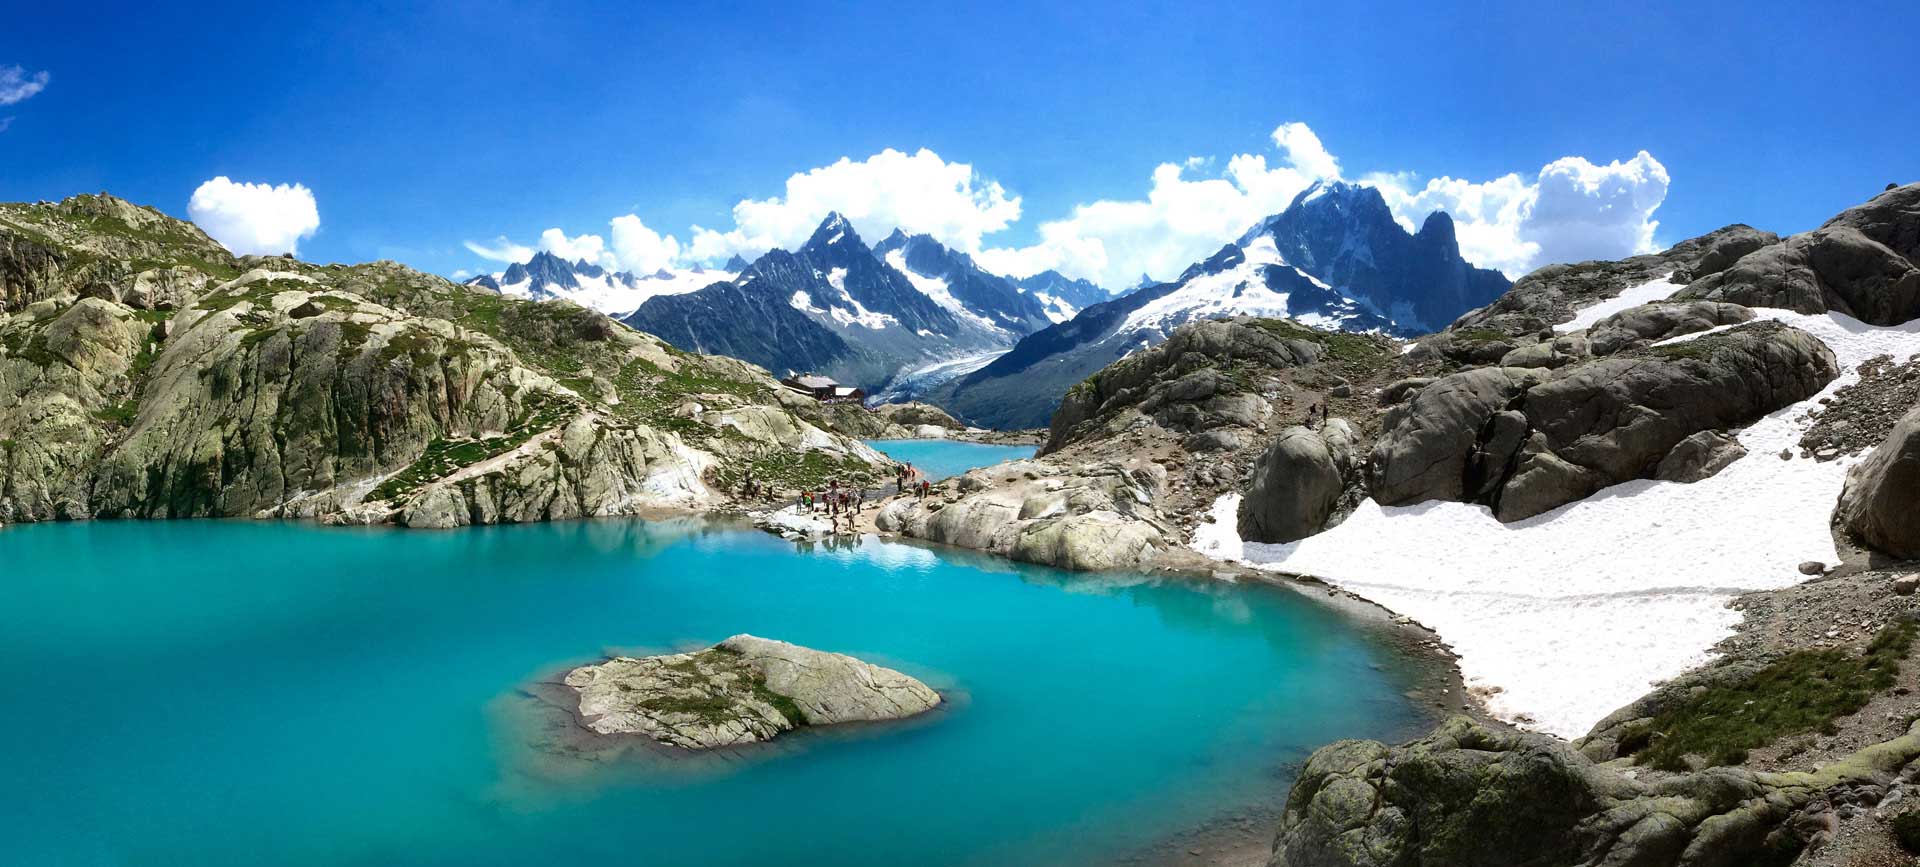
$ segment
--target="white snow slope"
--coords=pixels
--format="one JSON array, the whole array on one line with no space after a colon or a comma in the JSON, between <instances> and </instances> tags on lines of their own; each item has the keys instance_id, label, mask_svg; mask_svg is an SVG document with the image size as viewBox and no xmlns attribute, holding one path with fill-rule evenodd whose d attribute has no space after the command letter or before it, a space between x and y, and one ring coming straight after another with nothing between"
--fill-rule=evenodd
<instances>
[{"instance_id":1,"label":"white snow slope","mask_svg":"<svg viewBox=\"0 0 1920 867\"><path fill-rule=\"evenodd\" d=\"M1318 576L1433 628L1454 648L1467 683L1502 719L1571 738L1656 685L1710 659L1710 647L1732 633L1741 616L1725 604L1741 592L1790 586L1806 579L1795 570L1802 561L1838 562L1828 523L1847 471L1864 454L1823 463L1797 456L1797 444L1821 398L1857 380L1860 362L1885 353L1901 362L1920 353L1920 319L1897 327L1875 327L1841 314L1807 315L1763 308L1755 313L1802 328L1825 342L1835 353L1843 373L1820 394L1763 418L1737 435L1749 453L1713 477L1690 485L1646 480L1623 483L1534 518L1503 525L1483 506L1437 501L1389 509L1369 500L1339 526L1299 542L1279 545L1241 543L1234 524L1239 495L1223 496L1193 541L1199 552L1268 568Z\"/></svg>"},{"instance_id":2,"label":"white snow slope","mask_svg":"<svg viewBox=\"0 0 1920 867\"><path fill-rule=\"evenodd\" d=\"M952 294L945 279L918 273L909 267L903 250L895 249L885 255L886 263L907 277L911 285L938 305L959 317L989 330L1006 333L1007 329L965 307L963 303Z\"/></svg>"},{"instance_id":3,"label":"white snow slope","mask_svg":"<svg viewBox=\"0 0 1920 867\"><path fill-rule=\"evenodd\" d=\"M1293 267L1288 265L1271 237L1264 235L1256 238L1242 248L1243 262L1218 273L1196 276L1178 288L1132 312L1115 332L1120 334L1148 330L1169 334L1176 327L1189 321L1235 315L1293 319L1303 324L1322 329L1337 329L1342 320L1314 312L1295 314L1289 308L1289 293L1272 291L1260 273L1264 266ZM1331 288L1325 283L1295 268L1302 277L1323 288Z\"/></svg>"},{"instance_id":4,"label":"white snow slope","mask_svg":"<svg viewBox=\"0 0 1920 867\"><path fill-rule=\"evenodd\" d=\"M1609 316L1632 307L1666 299L1683 286L1669 282L1670 274L1644 284L1625 289L1618 295L1577 311L1575 318L1566 323L1555 325L1554 330L1559 333L1568 333L1588 328Z\"/></svg>"}]
</instances>

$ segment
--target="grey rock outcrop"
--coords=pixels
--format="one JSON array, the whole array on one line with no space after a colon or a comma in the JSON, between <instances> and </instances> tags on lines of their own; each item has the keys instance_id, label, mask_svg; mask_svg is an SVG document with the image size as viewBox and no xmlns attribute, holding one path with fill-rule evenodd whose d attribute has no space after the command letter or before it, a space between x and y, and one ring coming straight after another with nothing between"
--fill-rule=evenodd
<instances>
[{"instance_id":1,"label":"grey rock outcrop","mask_svg":"<svg viewBox=\"0 0 1920 867\"><path fill-rule=\"evenodd\" d=\"M1579 335L1569 335L1520 346L1503 354L1497 363L1501 367L1555 369L1584 360L1593 353L1590 349L1586 337Z\"/></svg>"},{"instance_id":2,"label":"grey rock outcrop","mask_svg":"<svg viewBox=\"0 0 1920 867\"><path fill-rule=\"evenodd\" d=\"M1622 290L1667 276L1677 287L1724 269L1742 256L1777 242L1779 237L1738 223L1681 243L1659 253L1631 257L1620 261L1596 261L1546 266L1527 275L1493 303L1463 315L1447 330L1422 340L1414 355L1436 355L1485 365L1499 360L1486 345L1505 340L1508 349L1539 339L1537 335L1573 318L1575 310L1618 295Z\"/></svg>"},{"instance_id":3,"label":"grey rock outcrop","mask_svg":"<svg viewBox=\"0 0 1920 867\"><path fill-rule=\"evenodd\" d=\"M1052 421L1044 454L1055 452L1071 443L1110 436L1130 420L1129 410L1148 416L1165 429L1191 433L1227 426L1256 427L1270 408L1262 396L1233 381L1227 370L1240 365L1274 369L1295 368L1317 363L1328 355L1328 335L1276 320L1239 319L1199 322L1177 329L1164 343L1120 360L1069 391Z\"/></svg>"},{"instance_id":4,"label":"grey rock outcrop","mask_svg":"<svg viewBox=\"0 0 1920 867\"><path fill-rule=\"evenodd\" d=\"M1914 409L1903 416L1883 443L1850 470L1835 511L1835 524L1867 546L1904 559L1920 559L1920 409Z\"/></svg>"},{"instance_id":5,"label":"grey rock outcrop","mask_svg":"<svg viewBox=\"0 0 1920 867\"><path fill-rule=\"evenodd\" d=\"M1804 313L1839 312L1876 325L1895 325L1920 317L1920 183L1886 191L1868 202L1837 215L1820 228L1749 253L1718 274L1701 276L1675 296L1732 302L1749 306L1783 307Z\"/></svg>"},{"instance_id":6,"label":"grey rock outcrop","mask_svg":"<svg viewBox=\"0 0 1920 867\"><path fill-rule=\"evenodd\" d=\"M1585 497L1608 485L1654 476L1662 459L1685 439L1701 431L1733 428L1818 392L1838 374L1832 351L1807 333L1772 322L1750 324L1683 343L1610 356L1550 372L1487 367L1444 377L1388 411L1370 457L1369 488L1375 499L1388 506L1437 499L1487 503L1502 521L1519 520Z\"/></svg>"},{"instance_id":7,"label":"grey rock outcrop","mask_svg":"<svg viewBox=\"0 0 1920 867\"><path fill-rule=\"evenodd\" d=\"M1492 367L1465 371L1441 378L1417 391L1411 398L1394 406L1385 416L1369 462L1369 490L1374 498L1385 505L1401 505L1432 499L1474 501L1490 496L1506 476L1505 464L1526 432L1525 415L1507 409L1528 389L1546 380L1535 370Z\"/></svg>"},{"instance_id":8,"label":"grey rock outcrop","mask_svg":"<svg viewBox=\"0 0 1920 867\"><path fill-rule=\"evenodd\" d=\"M1636 306L1602 319L1587 330L1587 338L1593 355L1608 355L1635 346L1708 330L1718 326L1745 323L1755 318L1752 311L1739 305L1720 302L1693 301L1689 302L1661 302Z\"/></svg>"},{"instance_id":9,"label":"grey rock outcrop","mask_svg":"<svg viewBox=\"0 0 1920 867\"><path fill-rule=\"evenodd\" d=\"M1828 805L1883 792L1897 771L1920 756L1920 725L1896 740L1872 746L1814 773L1764 773L1726 767L1638 782L1610 766L1598 765L1564 742L1546 735L1495 731L1460 716L1421 739L1396 748L1372 741L1342 741L1320 749L1308 761L1287 800L1270 867L1491 867L1520 864L1586 867L1695 867L1789 863L1828 829Z\"/></svg>"},{"instance_id":10,"label":"grey rock outcrop","mask_svg":"<svg viewBox=\"0 0 1920 867\"><path fill-rule=\"evenodd\" d=\"M831 410L780 387L767 372L735 360L686 354L574 304L520 302L385 262L321 267L286 257L234 257L190 224L105 196L82 196L54 205L0 204L0 520L270 516L433 527L613 514L717 504L747 465L790 452L781 486L801 487L823 474L879 476L888 461L836 427L839 422L888 424L857 407Z\"/></svg>"},{"instance_id":11,"label":"grey rock outcrop","mask_svg":"<svg viewBox=\"0 0 1920 867\"><path fill-rule=\"evenodd\" d=\"M1247 541L1278 543L1295 541L1324 530L1344 504L1350 510L1358 490L1359 458L1355 433L1345 418L1331 418L1318 431L1299 426L1285 428L1255 464L1253 483L1241 502L1237 516L1239 533Z\"/></svg>"},{"instance_id":12,"label":"grey rock outcrop","mask_svg":"<svg viewBox=\"0 0 1920 867\"><path fill-rule=\"evenodd\" d=\"M1165 486L1165 470L1149 463L1083 465L1066 469L1039 460L1024 460L973 470L925 500L909 498L895 500L882 507L875 520L877 529L932 541L1000 554L1018 560L1069 569L1091 571L1139 567L1173 546L1176 537L1154 506Z\"/></svg>"},{"instance_id":13,"label":"grey rock outcrop","mask_svg":"<svg viewBox=\"0 0 1920 867\"><path fill-rule=\"evenodd\" d=\"M620 657L570 670L562 682L578 694L578 719L590 730L603 735L641 735L671 746L699 750L761 742L798 727L903 719L931 710L943 701L937 692L910 676L851 657L743 634L697 652L638 658Z\"/></svg>"}]
</instances>

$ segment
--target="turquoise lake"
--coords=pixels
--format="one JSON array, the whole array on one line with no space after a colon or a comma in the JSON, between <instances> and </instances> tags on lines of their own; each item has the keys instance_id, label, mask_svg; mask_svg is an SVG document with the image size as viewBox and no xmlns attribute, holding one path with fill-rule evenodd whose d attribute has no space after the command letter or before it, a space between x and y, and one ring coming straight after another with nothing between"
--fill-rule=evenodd
<instances>
[{"instance_id":1,"label":"turquoise lake","mask_svg":"<svg viewBox=\"0 0 1920 867\"><path fill-rule=\"evenodd\" d=\"M874 538L847 547L805 547L741 527L689 519L653 522L606 520L432 532L245 521L99 522L0 528L0 861L21 864L1067 864L1109 861L1242 805L1279 802L1292 767L1312 749L1341 736L1405 737L1423 724L1402 693L1415 685L1404 660L1347 617L1287 589L1076 575ZM949 709L895 727L801 732L761 749L689 761L626 755L587 762L550 751L551 716L521 686L607 654L702 646L741 631L855 655L917 675L950 696Z\"/></svg>"},{"instance_id":2,"label":"turquoise lake","mask_svg":"<svg viewBox=\"0 0 1920 867\"><path fill-rule=\"evenodd\" d=\"M961 474L970 469L1016 459L1031 458L1035 453L1037 447L984 444L936 439L911 439L907 440L866 440L866 444L897 460L908 462L934 480Z\"/></svg>"}]
</instances>

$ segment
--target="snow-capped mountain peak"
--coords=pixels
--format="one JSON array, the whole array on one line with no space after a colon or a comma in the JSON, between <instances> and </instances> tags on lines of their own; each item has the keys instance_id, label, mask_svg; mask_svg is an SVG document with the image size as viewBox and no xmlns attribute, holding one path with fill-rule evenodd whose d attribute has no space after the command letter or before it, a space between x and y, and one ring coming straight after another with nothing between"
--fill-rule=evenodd
<instances>
[{"instance_id":1,"label":"snow-capped mountain peak","mask_svg":"<svg viewBox=\"0 0 1920 867\"><path fill-rule=\"evenodd\" d=\"M1044 303L1024 293L1014 281L982 270L968 254L946 247L928 234L909 235L897 229L873 249L889 266L905 275L915 287L945 309L986 329L1011 335L1022 335L1046 326L1057 320L1049 316Z\"/></svg>"},{"instance_id":2,"label":"snow-capped mountain peak","mask_svg":"<svg viewBox=\"0 0 1920 867\"><path fill-rule=\"evenodd\" d=\"M1082 308L1111 300L1116 296L1088 280L1069 278L1053 269L1013 281L1021 293L1030 293L1042 304L1048 318L1057 324L1072 319Z\"/></svg>"},{"instance_id":3,"label":"snow-capped mountain peak","mask_svg":"<svg viewBox=\"0 0 1920 867\"><path fill-rule=\"evenodd\" d=\"M1430 218L1417 237L1395 222L1378 190L1370 187L1338 182L1313 185L1296 196L1285 211L1260 221L1238 240L1184 271L1175 281L1144 286L1127 295L1087 306L1070 320L1028 335L1000 358L934 393L930 398L961 417L1002 427L1045 424L1066 389L1125 354L1159 343L1177 326L1196 320L1233 316L1288 318L1321 329L1407 334L1430 330L1501 295L1509 283L1497 272L1474 268L1460 258L1449 218Z\"/></svg>"},{"instance_id":4,"label":"snow-capped mountain peak","mask_svg":"<svg viewBox=\"0 0 1920 867\"><path fill-rule=\"evenodd\" d=\"M1150 341L1156 343L1180 324L1197 320L1241 315L1271 318L1289 318L1321 329L1355 331L1394 331L1395 324L1325 282L1288 263L1270 236L1260 236L1245 245L1228 245L1212 257L1189 268L1172 288L1129 313L1117 330L1124 334L1150 333Z\"/></svg>"},{"instance_id":5,"label":"snow-capped mountain peak","mask_svg":"<svg viewBox=\"0 0 1920 867\"><path fill-rule=\"evenodd\" d=\"M863 243L849 221L837 212L830 212L801 249L805 251L817 250L841 245L864 247Z\"/></svg>"},{"instance_id":6,"label":"snow-capped mountain peak","mask_svg":"<svg viewBox=\"0 0 1920 867\"><path fill-rule=\"evenodd\" d=\"M1255 224L1238 242L1244 247L1261 237L1270 238L1288 262L1336 287L1375 311L1391 318L1397 327L1412 332L1428 332L1444 326L1465 311L1491 302L1511 284L1499 272L1473 267L1460 256L1451 218L1439 212L1429 217L1418 234L1409 234L1394 218L1381 193L1374 187L1337 181L1317 182L1295 196L1288 208Z\"/></svg>"}]
</instances>

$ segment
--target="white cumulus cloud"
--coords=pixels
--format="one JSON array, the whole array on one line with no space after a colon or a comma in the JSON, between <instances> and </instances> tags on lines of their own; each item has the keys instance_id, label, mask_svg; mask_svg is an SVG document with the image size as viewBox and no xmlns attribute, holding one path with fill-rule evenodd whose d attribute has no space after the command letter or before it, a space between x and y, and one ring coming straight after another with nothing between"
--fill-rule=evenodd
<instances>
[{"instance_id":1,"label":"white cumulus cloud","mask_svg":"<svg viewBox=\"0 0 1920 867\"><path fill-rule=\"evenodd\" d=\"M313 236L321 223L313 193L302 184L236 183L223 175L202 183L193 193L188 206L189 217L213 238L237 255L297 253L297 241Z\"/></svg>"},{"instance_id":2,"label":"white cumulus cloud","mask_svg":"<svg viewBox=\"0 0 1920 867\"><path fill-rule=\"evenodd\" d=\"M977 258L988 268L1020 277L1051 268L1113 288L1131 285L1143 274L1166 280L1191 264L1209 256L1264 217L1283 210L1293 197L1316 181L1340 178L1338 162L1304 123L1286 123L1271 132L1281 165L1270 166L1265 154L1236 154L1227 160L1225 172L1212 178L1204 175L1212 161L1196 157L1155 167L1145 200L1102 200L1077 206L1069 217L1041 224L1039 243L1025 247L982 250Z\"/></svg>"},{"instance_id":3,"label":"white cumulus cloud","mask_svg":"<svg viewBox=\"0 0 1920 867\"><path fill-rule=\"evenodd\" d=\"M540 249L570 262L584 261L613 270L624 270L643 275L681 264L684 250L673 235L662 235L647 227L637 215L627 214L609 221L611 243L602 235L587 233L568 235L563 229L556 227L543 230L535 246L518 244L502 235L489 242L464 241L464 246L474 254L488 260L506 263L525 263Z\"/></svg>"},{"instance_id":4,"label":"white cumulus cloud","mask_svg":"<svg viewBox=\"0 0 1920 867\"><path fill-rule=\"evenodd\" d=\"M1270 134L1277 148L1286 154L1288 162L1309 175L1324 178L1338 178L1340 174L1337 160L1325 148L1318 136L1304 122L1289 122L1278 127Z\"/></svg>"},{"instance_id":5,"label":"white cumulus cloud","mask_svg":"<svg viewBox=\"0 0 1920 867\"><path fill-rule=\"evenodd\" d=\"M8 67L0 67L0 106L16 104L29 98L44 90L50 81L50 73L44 70L28 75L23 67L15 65Z\"/></svg>"},{"instance_id":6,"label":"white cumulus cloud","mask_svg":"<svg viewBox=\"0 0 1920 867\"><path fill-rule=\"evenodd\" d=\"M1022 204L999 184L981 177L970 164L947 161L924 147L911 155L891 148L857 162L844 157L830 165L795 174L786 179L784 196L742 200L733 209L734 228L723 231L694 227L689 254L696 260L718 260L737 253L750 258L775 247L791 249L803 243L831 211L843 214L866 240L873 243L897 227L913 234L926 233L950 247L968 251L980 249L982 236L1004 229L1020 218Z\"/></svg>"},{"instance_id":7,"label":"white cumulus cloud","mask_svg":"<svg viewBox=\"0 0 1920 867\"><path fill-rule=\"evenodd\" d=\"M1530 181L1515 173L1479 183L1450 177L1430 178L1421 186L1413 173L1372 174L1362 180L1379 188L1398 221L1411 230L1434 210L1446 210L1455 221L1463 256L1475 264L1500 269L1513 278L1546 264L1615 258L1657 250L1655 213L1666 197L1670 181L1666 168L1647 151L1640 151L1633 159L1597 165L1582 156L1563 157L1547 164Z\"/></svg>"},{"instance_id":8,"label":"white cumulus cloud","mask_svg":"<svg viewBox=\"0 0 1920 867\"><path fill-rule=\"evenodd\" d=\"M539 248L570 262L584 260L590 263L611 267L616 264L609 255L603 237L587 233L571 237L559 228L549 228L540 235Z\"/></svg>"},{"instance_id":9,"label":"white cumulus cloud","mask_svg":"<svg viewBox=\"0 0 1920 867\"><path fill-rule=\"evenodd\" d=\"M643 275L674 266L682 255L681 244L671 235L662 235L647 227L637 215L629 214L614 218L610 223L611 233L611 253L622 268Z\"/></svg>"},{"instance_id":10,"label":"white cumulus cloud","mask_svg":"<svg viewBox=\"0 0 1920 867\"><path fill-rule=\"evenodd\" d=\"M541 234L538 249L642 273L801 246L830 211L844 214L870 244L896 228L930 235L950 247L971 254L988 270L1019 277L1052 268L1114 289L1132 285L1142 274L1165 280L1217 251L1263 218L1279 212L1312 183L1345 179L1341 161L1306 123L1288 121L1270 131L1271 148L1226 157L1193 156L1161 163L1148 174L1143 195L1088 201L1036 227L1031 245L1009 245L994 237L1022 219L1022 200L966 163L950 161L925 148L910 153L890 148L861 160L847 158L787 177L781 196L742 199L733 207L731 228L691 227L687 243L650 228L635 213L614 218L607 235L569 235L556 227ZM1518 276L1540 265L1593 258L1613 258L1654 249L1655 213L1667 195L1668 173L1644 150L1632 159L1599 165L1576 155L1554 160L1528 178L1517 172L1479 182L1407 171L1373 171L1358 181L1378 188L1398 222L1413 231L1436 209L1452 214L1463 254L1470 262ZM499 238L489 243L466 242L476 255L497 261L525 261L535 249Z\"/></svg>"}]
</instances>

